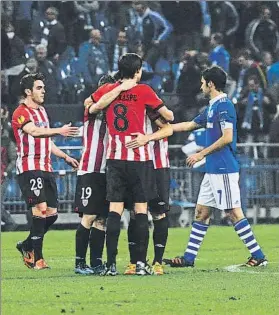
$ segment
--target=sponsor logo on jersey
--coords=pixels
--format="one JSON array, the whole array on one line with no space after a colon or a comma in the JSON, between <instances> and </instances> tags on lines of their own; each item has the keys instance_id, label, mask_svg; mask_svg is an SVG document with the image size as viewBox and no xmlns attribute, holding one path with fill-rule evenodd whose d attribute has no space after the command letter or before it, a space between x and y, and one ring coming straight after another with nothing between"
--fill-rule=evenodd
<instances>
[{"instance_id":1,"label":"sponsor logo on jersey","mask_svg":"<svg viewBox=\"0 0 279 315\"><path fill-rule=\"evenodd\" d=\"M46 122L37 122L34 124L38 127L48 127L48 123Z\"/></svg>"}]
</instances>

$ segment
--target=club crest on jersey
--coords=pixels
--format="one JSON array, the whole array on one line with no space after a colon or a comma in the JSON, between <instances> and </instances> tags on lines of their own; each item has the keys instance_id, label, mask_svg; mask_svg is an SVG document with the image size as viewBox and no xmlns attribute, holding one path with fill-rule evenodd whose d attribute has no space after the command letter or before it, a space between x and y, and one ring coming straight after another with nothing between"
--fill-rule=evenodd
<instances>
[{"instance_id":1,"label":"club crest on jersey","mask_svg":"<svg viewBox=\"0 0 279 315\"><path fill-rule=\"evenodd\" d=\"M82 199L82 203L85 208L88 204L88 199Z\"/></svg>"},{"instance_id":2,"label":"club crest on jersey","mask_svg":"<svg viewBox=\"0 0 279 315\"><path fill-rule=\"evenodd\" d=\"M18 123L21 124L25 121L25 117L21 115L21 116L18 117Z\"/></svg>"},{"instance_id":3,"label":"club crest on jersey","mask_svg":"<svg viewBox=\"0 0 279 315\"><path fill-rule=\"evenodd\" d=\"M35 189L34 192L34 194L38 197L40 194L40 190L39 189Z\"/></svg>"}]
</instances>

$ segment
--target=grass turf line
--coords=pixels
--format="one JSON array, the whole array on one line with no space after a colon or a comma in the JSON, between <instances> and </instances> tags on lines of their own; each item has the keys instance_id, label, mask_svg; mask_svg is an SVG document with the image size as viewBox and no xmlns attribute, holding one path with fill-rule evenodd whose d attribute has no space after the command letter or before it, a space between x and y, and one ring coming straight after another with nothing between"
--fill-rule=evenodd
<instances>
[{"instance_id":1,"label":"grass turf line","mask_svg":"<svg viewBox=\"0 0 279 315\"><path fill-rule=\"evenodd\" d=\"M243 272L239 273L225 271L226 267L243 263L250 254L237 236L232 227L210 227L203 243L194 269L174 269L165 267L166 275L141 277L135 276L101 277L75 275L73 271L74 265L75 231L51 231L46 235L44 243L44 255L52 270L36 271L27 269L23 264L19 254L15 247L17 241L22 240L27 236L27 232L18 232L2 233L2 315L23 314L33 315L78 314L132 314L151 314L160 312L160 314L221 315L277 315L279 307L278 293L279 289L279 232L278 225L260 225L253 228L255 232L257 239L271 263L267 268L253 269L256 273ZM173 257L183 253L189 236L190 229L170 229L165 257ZM122 230L120 239L119 254L117 259L119 272L123 272L128 261L127 231ZM148 258L153 259L152 231L151 233Z\"/></svg>"}]
</instances>

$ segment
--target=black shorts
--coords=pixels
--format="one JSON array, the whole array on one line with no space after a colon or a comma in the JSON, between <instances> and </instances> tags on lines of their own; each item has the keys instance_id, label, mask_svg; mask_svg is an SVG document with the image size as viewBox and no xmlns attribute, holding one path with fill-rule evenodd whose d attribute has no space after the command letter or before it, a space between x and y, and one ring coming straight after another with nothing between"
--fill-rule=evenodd
<instances>
[{"instance_id":1,"label":"black shorts","mask_svg":"<svg viewBox=\"0 0 279 315\"><path fill-rule=\"evenodd\" d=\"M53 208L57 208L58 204L58 195L56 182L54 173L50 172L43 171L37 170L27 171L22 173L18 175L18 180L21 191L24 198L26 202L28 207L32 207L40 203L46 202L48 207Z\"/></svg>"},{"instance_id":2,"label":"black shorts","mask_svg":"<svg viewBox=\"0 0 279 315\"><path fill-rule=\"evenodd\" d=\"M94 215L98 215L102 216L106 218L108 214L109 208L109 203L106 199L106 174L102 173L89 173L77 176L77 181L75 197L75 207L74 205L75 212L82 214Z\"/></svg>"},{"instance_id":3,"label":"black shorts","mask_svg":"<svg viewBox=\"0 0 279 315\"><path fill-rule=\"evenodd\" d=\"M154 170L158 195L155 199L150 200L148 204L150 213L156 213L160 214L168 212L170 208L169 205L170 183L170 169L168 168L159 168L161 169L156 169Z\"/></svg>"},{"instance_id":4,"label":"black shorts","mask_svg":"<svg viewBox=\"0 0 279 315\"><path fill-rule=\"evenodd\" d=\"M124 202L128 196L132 203L144 203L156 197L157 195L156 183L154 175L154 170L152 161L141 162L133 161L107 160L107 200L114 202Z\"/></svg>"}]
</instances>

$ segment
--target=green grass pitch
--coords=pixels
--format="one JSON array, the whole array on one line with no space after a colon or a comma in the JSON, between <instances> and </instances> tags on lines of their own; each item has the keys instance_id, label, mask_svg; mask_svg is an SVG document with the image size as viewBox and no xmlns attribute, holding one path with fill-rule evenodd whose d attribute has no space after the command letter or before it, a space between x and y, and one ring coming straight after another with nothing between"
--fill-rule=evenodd
<instances>
[{"instance_id":1,"label":"green grass pitch","mask_svg":"<svg viewBox=\"0 0 279 315\"><path fill-rule=\"evenodd\" d=\"M238 268L233 272L226 271L226 267L243 263L250 254L238 238L232 227L210 227L202 246L194 269L177 269L165 268L166 274L162 276L130 276L104 277L75 275L73 271L74 263L74 247L75 231L50 231L47 235L44 242L44 257L53 269L40 271L29 270L23 264L19 254L15 248L16 242L23 239L27 236L27 232L2 233L2 306L2 315L47 315L64 314L128 314L140 315L145 314L234 315L279 315L279 225L260 225L254 227L254 231L270 262L267 268L257 269L246 268L240 272ZM170 229L165 257L173 257L178 254L182 254L189 236L190 228L184 229ZM118 263L118 269L122 273L128 261L127 239L126 231L122 230L119 248ZM152 242L150 240L149 257L152 261L153 251Z\"/></svg>"}]
</instances>

